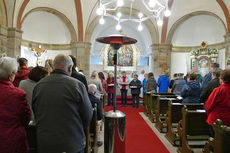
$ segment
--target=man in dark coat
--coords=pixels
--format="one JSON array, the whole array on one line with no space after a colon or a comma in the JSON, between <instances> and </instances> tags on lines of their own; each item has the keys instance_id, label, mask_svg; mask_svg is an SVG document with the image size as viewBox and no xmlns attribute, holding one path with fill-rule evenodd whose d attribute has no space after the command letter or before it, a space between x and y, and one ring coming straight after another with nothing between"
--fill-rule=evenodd
<instances>
[{"instance_id":1,"label":"man in dark coat","mask_svg":"<svg viewBox=\"0 0 230 153\"><path fill-rule=\"evenodd\" d=\"M71 58L73 62L72 72L71 77L75 78L82 82L85 86L87 91L88 91L88 87L87 82L85 76L78 72L77 72L75 68L77 67L77 62L76 58L72 55L69 55Z\"/></svg>"},{"instance_id":2,"label":"man in dark coat","mask_svg":"<svg viewBox=\"0 0 230 153\"><path fill-rule=\"evenodd\" d=\"M220 81L219 79L220 75L220 71L221 70L217 69L213 71L212 74L212 80L207 83L202 90L200 98L201 103L205 103L209 97L209 96L215 88L219 87L220 85Z\"/></svg>"},{"instance_id":3,"label":"man in dark coat","mask_svg":"<svg viewBox=\"0 0 230 153\"><path fill-rule=\"evenodd\" d=\"M53 63L54 69L52 73L48 77L44 78L38 82L33 91L32 106L34 112L37 131L37 141L38 153L60 153L64 152L69 153L83 153L86 143L86 139L84 131L84 127L89 126L90 124L93 113L93 110L85 86L81 82L74 78L70 77L73 63L70 57L65 55L60 54L56 56Z\"/></svg>"},{"instance_id":4,"label":"man in dark coat","mask_svg":"<svg viewBox=\"0 0 230 153\"><path fill-rule=\"evenodd\" d=\"M217 63L212 63L210 67L210 72L207 74L206 74L202 83L202 90L208 82L212 80L212 72L215 70L219 68L219 64Z\"/></svg>"},{"instance_id":5,"label":"man in dark coat","mask_svg":"<svg viewBox=\"0 0 230 153\"><path fill-rule=\"evenodd\" d=\"M129 86L131 89L132 98L133 104L132 104L134 108L136 106L138 109L139 105L139 99L140 89L142 86L141 82L142 81L138 80L138 75L136 74L135 73L134 78L129 84Z\"/></svg>"}]
</instances>

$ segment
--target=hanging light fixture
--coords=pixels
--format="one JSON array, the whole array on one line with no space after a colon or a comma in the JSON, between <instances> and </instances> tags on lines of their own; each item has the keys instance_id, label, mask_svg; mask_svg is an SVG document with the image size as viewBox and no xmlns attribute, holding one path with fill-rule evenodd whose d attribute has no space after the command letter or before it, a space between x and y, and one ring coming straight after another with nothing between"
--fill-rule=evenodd
<instances>
[{"instance_id":1,"label":"hanging light fixture","mask_svg":"<svg viewBox=\"0 0 230 153\"><path fill-rule=\"evenodd\" d=\"M139 1L141 1L144 6L145 10L145 15L141 12L138 13L138 17L137 18L133 18L132 13L133 7L133 3L137 2L137 0L129 0L123 1L125 0L109 0L111 1L105 0L98 0L98 7L96 11L97 15L101 16L100 20L99 21L100 25L105 23L105 18L103 17L110 17L116 20L117 21L116 30L121 30L121 28L122 28L120 23L130 21L138 23L138 27L136 28L140 31L143 30L143 26L141 23L149 19L156 19L157 21L157 25L162 27L163 23L162 17L163 19L164 15L165 17L169 17L171 14L171 12L168 7L168 0L163 0L165 1L159 0L138 0ZM120 8L126 3L130 3L130 11L129 15L123 16L121 12L117 10Z\"/></svg>"}]
</instances>

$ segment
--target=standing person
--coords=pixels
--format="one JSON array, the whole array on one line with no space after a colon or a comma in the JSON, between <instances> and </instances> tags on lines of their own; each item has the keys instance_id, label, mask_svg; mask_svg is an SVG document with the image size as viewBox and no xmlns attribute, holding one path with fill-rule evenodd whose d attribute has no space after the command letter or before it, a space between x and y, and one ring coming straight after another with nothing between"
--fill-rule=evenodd
<instances>
[{"instance_id":1,"label":"standing person","mask_svg":"<svg viewBox=\"0 0 230 153\"><path fill-rule=\"evenodd\" d=\"M134 74L134 78L133 79L129 84L129 86L131 90L132 98L132 102L133 102L132 106L138 108L139 106L139 99L140 89L142 86L141 82L142 81L138 80L138 75L136 74Z\"/></svg>"},{"instance_id":2,"label":"standing person","mask_svg":"<svg viewBox=\"0 0 230 153\"><path fill-rule=\"evenodd\" d=\"M138 76L138 80L142 81L140 82L143 83L143 81L145 78L144 73L145 75L145 71L143 70L142 70L140 75ZM139 96L142 98L143 98L143 87L141 87L141 91Z\"/></svg>"},{"instance_id":3,"label":"standing person","mask_svg":"<svg viewBox=\"0 0 230 153\"><path fill-rule=\"evenodd\" d=\"M86 89L87 91L88 89L88 87L87 82L85 76L80 73L76 71L77 63L77 59L72 55L68 55L71 57L73 64L71 77L72 77L79 80L80 81L85 85Z\"/></svg>"},{"instance_id":4,"label":"standing person","mask_svg":"<svg viewBox=\"0 0 230 153\"><path fill-rule=\"evenodd\" d=\"M104 74L101 72L98 73L98 74L101 81L102 87L102 91L101 92L102 94L106 94L107 87L107 83L105 79Z\"/></svg>"},{"instance_id":5,"label":"standing person","mask_svg":"<svg viewBox=\"0 0 230 153\"><path fill-rule=\"evenodd\" d=\"M38 153L56 153L60 152L73 153L83 153L86 143L86 139L84 131L84 127L89 126L93 113L92 107L84 84L77 80L71 77L72 68L73 64L71 58L65 55L59 54L54 58L53 65L54 69L52 73L47 77L41 80L37 84L34 89L32 101L32 106L34 111L37 131L37 145Z\"/></svg>"},{"instance_id":6,"label":"standing person","mask_svg":"<svg viewBox=\"0 0 230 153\"><path fill-rule=\"evenodd\" d=\"M31 118L31 110L28 102L26 98L26 94L23 90L16 87L12 84L16 73L17 73L18 65L17 61L13 58L7 57L2 57L0 60L0 113L0 148L0 152L5 153L27 153L29 150L25 128L28 124Z\"/></svg>"},{"instance_id":7,"label":"standing person","mask_svg":"<svg viewBox=\"0 0 230 153\"><path fill-rule=\"evenodd\" d=\"M146 91L149 92L155 92L156 94L157 90L157 83L154 77L154 75L151 71L148 75L148 78L146 87Z\"/></svg>"},{"instance_id":8,"label":"standing person","mask_svg":"<svg viewBox=\"0 0 230 153\"><path fill-rule=\"evenodd\" d=\"M212 63L210 67L210 72L207 74L206 74L202 83L202 90L208 82L212 80L212 73L215 69L219 68L219 64L217 63Z\"/></svg>"},{"instance_id":9,"label":"standing person","mask_svg":"<svg viewBox=\"0 0 230 153\"><path fill-rule=\"evenodd\" d=\"M220 78L219 80L220 74L220 69L215 69L214 71L213 69L212 76L212 80L207 83L204 87L201 92L200 99L201 102L204 103L205 103L211 94L214 89L220 86Z\"/></svg>"},{"instance_id":10,"label":"standing person","mask_svg":"<svg viewBox=\"0 0 230 153\"><path fill-rule=\"evenodd\" d=\"M96 97L100 99L101 95L102 94L100 94L102 90L103 90L101 81L98 75L98 72L97 71L93 71L90 78L88 80L88 84L95 84L97 87L97 92Z\"/></svg>"},{"instance_id":11,"label":"standing person","mask_svg":"<svg viewBox=\"0 0 230 153\"><path fill-rule=\"evenodd\" d=\"M28 79L28 75L30 71L28 68L28 62L26 58L19 58L18 61L19 65L19 69L16 75L13 83L15 87L18 87L21 80L25 80Z\"/></svg>"},{"instance_id":12,"label":"standing person","mask_svg":"<svg viewBox=\"0 0 230 153\"><path fill-rule=\"evenodd\" d=\"M47 59L45 62L45 67L47 70L49 75L53 70L53 67L52 66L53 60L51 59Z\"/></svg>"},{"instance_id":13,"label":"standing person","mask_svg":"<svg viewBox=\"0 0 230 153\"><path fill-rule=\"evenodd\" d=\"M119 81L118 79L118 84L120 88L121 94L121 102L123 105L127 105L127 94L129 82L128 76L127 78L126 73L124 70L122 73L122 77L120 77Z\"/></svg>"},{"instance_id":14,"label":"standing person","mask_svg":"<svg viewBox=\"0 0 230 153\"><path fill-rule=\"evenodd\" d=\"M175 81L178 77L178 74L176 72L173 76L173 78L170 82L170 84L169 89L170 87L172 94L173 92L173 85Z\"/></svg>"},{"instance_id":15,"label":"standing person","mask_svg":"<svg viewBox=\"0 0 230 153\"><path fill-rule=\"evenodd\" d=\"M205 109L207 113L207 122L210 126L211 125L218 119L222 120L224 125L229 126L230 126L230 112L229 114L230 106L230 70L229 70L225 69L227 70L222 71L220 75L220 79L221 85L213 90L213 91L209 97L205 104Z\"/></svg>"},{"instance_id":16,"label":"standing person","mask_svg":"<svg viewBox=\"0 0 230 153\"><path fill-rule=\"evenodd\" d=\"M143 76L145 77L142 83L143 87L143 94L145 94L146 90L147 82L148 78L148 74L147 73Z\"/></svg>"},{"instance_id":17,"label":"standing person","mask_svg":"<svg viewBox=\"0 0 230 153\"><path fill-rule=\"evenodd\" d=\"M23 89L26 93L26 96L29 102L31 109L32 107L32 98L33 90L38 81L40 81L40 80L48 75L48 73L47 69L44 69L46 68L40 66L36 66L36 67L32 69L28 75L28 79L24 80L21 81L19 85L19 88ZM34 114L32 111L32 116L31 120L34 120Z\"/></svg>"},{"instance_id":18,"label":"standing person","mask_svg":"<svg viewBox=\"0 0 230 153\"><path fill-rule=\"evenodd\" d=\"M173 94L180 96L181 96L181 92L183 87L186 83L186 82L183 77L184 74L182 73L180 73L176 76L178 76L178 78L174 80L174 82L172 88Z\"/></svg>"},{"instance_id":19,"label":"standing person","mask_svg":"<svg viewBox=\"0 0 230 153\"><path fill-rule=\"evenodd\" d=\"M109 73L109 77L107 79L107 88L108 98L108 102L107 104L109 107L110 103L112 97L112 105L115 105L113 104L114 96L114 78L113 73Z\"/></svg>"},{"instance_id":20,"label":"standing person","mask_svg":"<svg viewBox=\"0 0 230 153\"><path fill-rule=\"evenodd\" d=\"M159 78L157 84L159 88L159 93L167 93L168 92L168 88L170 85L170 81L168 77L167 77L165 72L163 72L161 76Z\"/></svg>"},{"instance_id":21,"label":"standing person","mask_svg":"<svg viewBox=\"0 0 230 153\"><path fill-rule=\"evenodd\" d=\"M182 103L200 103L200 97L201 89L199 83L195 80L197 80L197 75L193 73L191 74L189 74L187 78L187 82L183 87L181 93L181 97L182 95L183 99Z\"/></svg>"}]
</instances>

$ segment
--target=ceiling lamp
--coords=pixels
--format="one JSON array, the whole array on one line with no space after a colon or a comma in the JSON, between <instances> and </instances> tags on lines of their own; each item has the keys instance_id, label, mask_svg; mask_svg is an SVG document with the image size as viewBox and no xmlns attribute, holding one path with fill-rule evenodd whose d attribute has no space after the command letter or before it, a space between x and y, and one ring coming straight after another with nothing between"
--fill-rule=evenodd
<instances>
[{"instance_id":1,"label":"ceiling lamp","mask_svg":"<svg viewBox=\"0 0 230 153\"><path fill-rule=\"evenodd\" d=\"M144 21L151 19L156 19L157 21L157 25L162 27L163 23L163 16L168 17L172 14L168 7L168 0L137 0L125 0L127 1L121 0L109 0L111 1L105 0L98 0L98 7L96 11L97 15L101 16L100 20L99 21L100 25L105 23L105 18L103 17L109 17L117 21L116 30L121 30L121 26L120 23L130 21L138 23L138 27L136 28L140 31L143 30L143 26L141 23ZM138 8L143 8L145 9L139 11L143 11L139 12L136 18L134 18L133 11L133 4L138 2L142 2L138 5L142 4L144 7L140 7ZM126 7L129 6L130 10L129 15L123 16L119 9L120 8L126 4L125 8ZM145 12L145 15L142 13L143 12Z\"/></svg>"}]
</instances>

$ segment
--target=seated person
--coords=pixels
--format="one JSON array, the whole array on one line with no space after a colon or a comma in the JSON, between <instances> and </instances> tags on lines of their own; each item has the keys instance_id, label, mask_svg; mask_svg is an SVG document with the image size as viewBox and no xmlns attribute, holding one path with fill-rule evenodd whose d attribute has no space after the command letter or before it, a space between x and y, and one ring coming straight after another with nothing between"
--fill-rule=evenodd
<instances>
[{"instance_id":1,"label":"seated person","mask_svg":"<svg viewBox=\"0 0 230 153\"><path fill-rule=\"evenodd\" d=\"M203 103L205 103L214 89L220 86L220 79L219 81L220 73L220 69L215 69L212 73L212 80L207 83L202 90L200 98L200 101Z\"/></svg>"},{"instance_id":2,"label":"seated person","mask_svg":"<svg viewBox=\"0 0 230 153\"><path fill-rule=\"evenodd\" d=\"M102 141L100 141L100 132L101 120L103 115L102 114L102 104L100 100L95 96L97 93L97 86L94 84L89 84L88 87L88 92L89 98L91 102L93 108L94 108L96 103L97 105L97 121L98 119L97 126L97 130L98 128L97 133L98 131L97 137L98 135L97 142L98 140L97 144L99 148L102 144Z\"/></svg>"},{"instance_id":3,"label":"seated person","mask_svg":"<svg viewBox=\"0 0 230 153\"><path fill-rule=\"evenodd\" d=\"M142 81L138 80L138 75L136 74L134 74L134 79L129 83L129 87L131 88L132 99L133 103L132 105L133 107L137 107L138 109L139 105L139 99L140 89L142 86L141 82Z\"/></svg>"},{"instance_id":4,"label":"seated person","mask_svg":"<svg viewBox=\"0 0 230 153\"><path fill-rule=\"evenodd\" d=\"M213 90L213 91L209 97L205 104L205 109L207 113L208 119L207 117L207 122L210 126L211 125L218 119L222 120L224 125L230 126L230 86L230 70L224 70L224 71L220 73L220 81L221 85Z\"/></svg>"},{"instance_id":5,"label":"seated person","mask_svg":"<svg viewBox=\"0 0 230 153\"><path fill-rule=\"evenodd\" d=\"M183 99L182 103L200 103L200 95L201 91L199 83L195 80L197 80L197 75L192 73L193 74L189 74L187 78L187 82L183 87L181 93L181 97L182 95Z\"/></svg>"}]
</instances>

